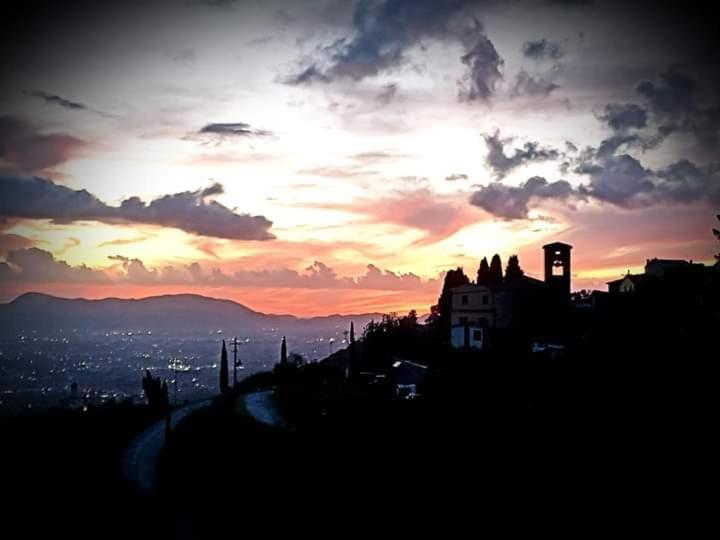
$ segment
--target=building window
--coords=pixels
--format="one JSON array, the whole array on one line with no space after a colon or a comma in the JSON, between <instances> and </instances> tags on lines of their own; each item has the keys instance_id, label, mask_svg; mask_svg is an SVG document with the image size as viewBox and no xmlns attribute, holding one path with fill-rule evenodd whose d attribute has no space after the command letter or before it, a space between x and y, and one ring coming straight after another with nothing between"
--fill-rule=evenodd
<instances>
[{"instance_id":1,"label":"building window","mask_svg":"<svg viewBox=\"0 0 720 540\"><path fill-rule=\"evenodd\" d=\"M473 333L473 341L482 341L483 336L482 335L482 330L474 330Z\"/></svg>"},{"instance_id":2,"label":"building window","mask_svg":"<svg viewBox=\"0 0 720 540\"><path fill-rule=\"evenodd\" d=\"M468 320L467 317L459 317L459 321L461 325L463 325L467 324Z\"/></svg>"},{"instance_id":3,"label":"building window","mask_svg":"<svg viewBox=\"0 0 720 540\"><path fill-rule=\"evenodd\" d=\"M482 304L484 305L488 305L489 301L489 296L487 295L483 295L482 298Z\"/></svg>"},{"instance_id":4,"label":"building window","mask_svg":"<svg viewBox=\"0 0 720 540\"><path fill-rule=\"evenodd\" d=\"M466 295L464 295L461 297L461 301L462 305L467 305L468 303L468 296Z\"/></svg>"}]
</instances>

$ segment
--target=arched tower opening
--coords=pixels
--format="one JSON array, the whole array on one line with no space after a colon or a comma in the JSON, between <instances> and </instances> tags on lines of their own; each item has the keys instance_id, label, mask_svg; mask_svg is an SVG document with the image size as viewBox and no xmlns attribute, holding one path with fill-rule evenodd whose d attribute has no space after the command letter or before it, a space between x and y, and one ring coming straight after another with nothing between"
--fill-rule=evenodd
<instances>
[{"instance_id":1,"label":"arched tower opening","mask_svg":"<svg viewBox=\"0 0 720 540\"><path fill-rule=\"evenodd\" d=\"M544 254L545 282L552 291L569 299L571 288L571 252L572 246L560 242L556 242L543 246Z\"/></svg>"}]
</instances>

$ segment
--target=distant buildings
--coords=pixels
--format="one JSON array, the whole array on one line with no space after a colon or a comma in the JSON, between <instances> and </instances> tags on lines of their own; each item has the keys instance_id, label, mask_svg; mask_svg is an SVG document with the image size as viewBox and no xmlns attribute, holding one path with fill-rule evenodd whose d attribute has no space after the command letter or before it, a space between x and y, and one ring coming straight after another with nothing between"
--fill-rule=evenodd
<instances>
[{"instance_id":1,"label":"distant buildings","mask_svg":"<svg viewBox=\"0 0 720 540\"><path fill-rule=\"evenodd\" d=\"M655 316L660 313L665 313L668 317L675 316L686 317L693 313L700 313L715 310L720 302L719 294L720 288L720 265L709 266L691 261L659 259L648 259L643 274L628 274L621 278L608 283L610 307L617 318L622 310L627 313L635 313L639 310L648 317Z\"/></svg>"},{"instance_id":2,"label":"distant buildings","mask_svg":"<svg viewBox=\"0 0 720 540\"><path fill-rule=\"evenodd\" d=\"M691 261L653 258L646 261L644 274L633 274L629 272L622 278L607 283L609 292L612 295L641 292L649 292L654 289L671 286L688 287L688 288L700 285L712 277L713 272L717 271L717 265L710 267Z\"/></svg>"}]
</instances>

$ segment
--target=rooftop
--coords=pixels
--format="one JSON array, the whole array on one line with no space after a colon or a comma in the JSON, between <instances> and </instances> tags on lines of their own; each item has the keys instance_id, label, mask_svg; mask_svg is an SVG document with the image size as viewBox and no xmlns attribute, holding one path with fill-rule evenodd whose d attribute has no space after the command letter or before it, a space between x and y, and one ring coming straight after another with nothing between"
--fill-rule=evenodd
<instances>
[{"instance_id":1,"label":"rooftop","mask_svg":"<svg viewBox=\"0 0 720 540\"><path fill-rule=\"evenodd\" d=\"M543 246L543 249L548 250L546 249L565 248L572 249L572 246L568 244L560 242L552 242L554 243L550 243Z\"/></svg>"}]
</instances>

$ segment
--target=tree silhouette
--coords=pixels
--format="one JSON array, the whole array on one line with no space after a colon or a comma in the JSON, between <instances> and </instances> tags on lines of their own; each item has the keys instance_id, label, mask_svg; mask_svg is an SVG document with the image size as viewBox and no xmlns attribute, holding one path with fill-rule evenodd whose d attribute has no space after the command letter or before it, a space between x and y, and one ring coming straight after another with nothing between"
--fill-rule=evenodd
<instances>
[{"instance_id":1,"label":"tree silhouette","mask_svg":"<svg viewBox=\"0 0 720 540\"><path fill-rule=\"evenodd\" d=\"M519 264L519 260L517 255L511 255L508 261L507 266L505 272L505 279L509 281L517 279L523 277L524 273Z\"/></svg>"},{"instance_id":2,"label":"tree silhouette","mask_svg":"<svg viewBox=\"0 0 720 540\"><path fill-rule=\"evenodd\" d=\"M280 364L283 366L287 365L287 345L285 336L283 336L282 340L281 345Z\"/></svg>"},{"instance_id":3,"label":"tree silhouette","mask_svg":"<svg viewBox=\"0 0 720 540\"><path fill-rule=\"evenodd\" d=\"M449 334L451 324L452 296L452 289L459 286L469 284L470 281L464 272L461 266L453 270L450 270L446 273L441 294L437 305L431 308L432 315L430 321L438 324L444 336Z\"/></svg>"},{"instance_id":4,"label":"tree silhouette","mask_svg":"<svg viewBox=\"0 0 720 540\"><path fill-rule=\"evenodd\" d=\"M499 254L494 254L491 260L489 272L489 284L495 286L502 284L503 277L502 266L501 260Z\"/></svg>"},{"instance_id":5,"label":"tree silhouette","mask_svg":"<svg viewBox=\"0 0 720 540\"><path fill-rule=\"evenodd\" d=\"M713 232L717 239L720 241L720 230L713 228ZM715 256L716 259L720 261L720 252L718 252ZM720 214L719 214L715 217L717 217L718 221L720 221Z\"/></svg>"},{"instance_id":6,"label":"tree silhouette","mask_svg":"<svg viewBox=\"0 0 720 540\"><path fill-rule=\"evenodd\" d=\"M355 369L357 364L356 351L355 341L354 324L352 320L350 324L349 341L349 355L348 362L345 375L346 379L350 379L354 377L355 373Z\"/></svg>"},{"instance_id":7,"label":"tree silhouette","mask_svg":"<svg viewBox=\"0 0 720 540\"><path fill-rule=\"evenodd\" d=\"M222 342L221 358L220 371L220 389L221 393L227 393L229 386L228 360L226 346L224 339Z\"/></svg>"},{"instance_id":8,"label":"tree silhouette","mask_svg":"<svg viewBox=\"0 0 720 540\"><path fill-rule=\"evenodd\" d=\"M476 282L478 286L479 285L487 286L490 281L490 268L486 257L483 257L480 263L477 274L477 278Z\"/></svg>"},{"instance_id":9,"label":"tree silhouette","mask_svg":"<svg viewBox=\"0 0 720 540\"><path fill-rule=\"evenodd\" d=\"M149 370L146 370L145 375L142 379L142 387L149 407L155 411L165 413L169 408L169 402L167 386L166 382L161 382L160 376L154 377L151 375Z\"/></svg>"}]
</instances>

